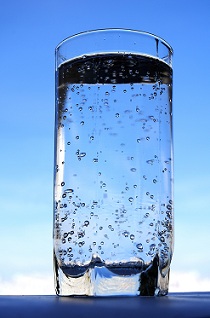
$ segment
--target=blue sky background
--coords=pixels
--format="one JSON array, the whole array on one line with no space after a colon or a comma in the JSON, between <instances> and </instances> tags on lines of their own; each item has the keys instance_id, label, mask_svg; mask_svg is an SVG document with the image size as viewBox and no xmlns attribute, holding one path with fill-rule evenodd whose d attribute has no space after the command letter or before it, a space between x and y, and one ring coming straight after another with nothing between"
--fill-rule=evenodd
<instances>
[{"instance_id":1,"label":"blue sky background","mask_svg":"<svg viewBox=\"0 0 210 318\"><path fill-rule=\"evenodd\" d=\"M131 1L113 0L100 1L34 0L9 0L0 2L0 55L1 59L0 102L1 111L0 122L0 140L1 148L0 165L1 169L0 196L1 209L0 214L0 294L37 293L53 293L52 252L52 225L53 215L52 202L53 194L54 100L54 48L60 41L69 36L82 31L100 28L115 27L143 30L159 35L171 44L174 49L173 67L174 71L173 103L174 125L175 181L174 187L175 201L175 250L171 270L171 290L210 290L210 254L209 250L210 234L210 119L210 61L209 57L210 47L210 0L161 0L135 0Z\"/></svg>"}]
</instances>

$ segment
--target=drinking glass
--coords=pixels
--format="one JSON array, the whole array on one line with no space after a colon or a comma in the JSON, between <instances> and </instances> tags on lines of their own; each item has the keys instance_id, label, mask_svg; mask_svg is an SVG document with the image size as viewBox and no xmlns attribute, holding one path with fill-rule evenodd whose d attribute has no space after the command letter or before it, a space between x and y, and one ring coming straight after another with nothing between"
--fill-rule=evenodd
<instances>
[{"instance_id":1,"label":"drinking glass","mask_svg":"<svg viewBox=\"0 0 210 318\"><path fill-rule=\"evenodd\" d=\"M121 296L166 295L168 290L170 265L173 251L173 162L172 127L172 47L160 37L145 32L122 29L105 29L85 32L69 37L56 47L55 163L54 179L54 269L56 294L63 296L77 295L96 296Z\"/></svg>"}]
</instances>

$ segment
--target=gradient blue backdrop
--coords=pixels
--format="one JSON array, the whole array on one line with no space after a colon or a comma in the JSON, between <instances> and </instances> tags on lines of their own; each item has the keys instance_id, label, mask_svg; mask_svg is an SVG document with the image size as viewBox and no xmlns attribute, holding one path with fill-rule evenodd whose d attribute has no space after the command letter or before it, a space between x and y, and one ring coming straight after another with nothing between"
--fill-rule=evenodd
<instances>
[{"instance_id":1,"label":"gradient blue backdrop","mask_svg":"<svg viewBox=\"0 0 210 318\"><path fill-rule=\"evenodd\" d=\"M179 273L197 272L200 278L210 282L210 253L209 249L210 235L210 170L209 166L210 150L210 58L210 0L204 0L134 0L130 1L114 0L99 1L47 0L7 0L0 3L0 105L1 109L0 122L0 143L1 147L0 164L1 171L0 178L0 281L4 283L12 281L15 275L29 275L42 274L53 278L52 269L52 220L53 216L52 203L53 182L54 110L54 48L63 39L81 31L99 28L116 27L143 30L159 35L171 44L174 49L174 92L173 97L175 172L175 251L172 266L172 272ZM197 284L194 289L199 290L203 288Z\"/></svg>"}]
</instances>

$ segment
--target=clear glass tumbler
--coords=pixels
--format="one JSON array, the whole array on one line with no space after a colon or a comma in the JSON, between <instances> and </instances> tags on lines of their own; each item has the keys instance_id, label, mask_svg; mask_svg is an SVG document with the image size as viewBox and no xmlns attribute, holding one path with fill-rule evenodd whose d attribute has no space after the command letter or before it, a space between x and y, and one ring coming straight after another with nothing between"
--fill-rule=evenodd
<instances>
[{"instance_id":1,"label":"clear glass tumbler","mask_svg":"<svg viewBox=\"0 0 210 318\"><path fill-rule=\"evenodd\" d=\"M56 294L65 296L74 295L103 296L126 295L164 295L168 293L169 273L173 249L173 158L172 135L172 47L162 39L149 33L123 29L106 29L81 33L68 38L59 44L56 49L56 95L55 140L54 205L54 269Z\"/></svg>"}]
</instances>

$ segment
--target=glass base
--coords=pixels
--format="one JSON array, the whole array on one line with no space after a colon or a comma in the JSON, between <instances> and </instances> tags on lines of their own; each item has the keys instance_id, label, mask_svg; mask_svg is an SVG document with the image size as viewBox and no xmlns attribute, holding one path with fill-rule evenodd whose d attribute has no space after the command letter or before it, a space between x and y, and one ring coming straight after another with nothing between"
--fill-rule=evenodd
<instances>
[{"instance_id":1,"label":"glass base","mask_svg":"<svg viewBox=\"0 0 210 318\"><path fill-rule=\"evenodd\" d=\"M163 277L160 272L155 258L153 262L146 270L129 267L114 267L96 266L89 268L81 272L76 275L72 273L72 269L67 267L60 267L54 264L55 274L55 286L56 294L60 296L160 296L168 294L169 272Z\"/></svg>"}]
</instances>

